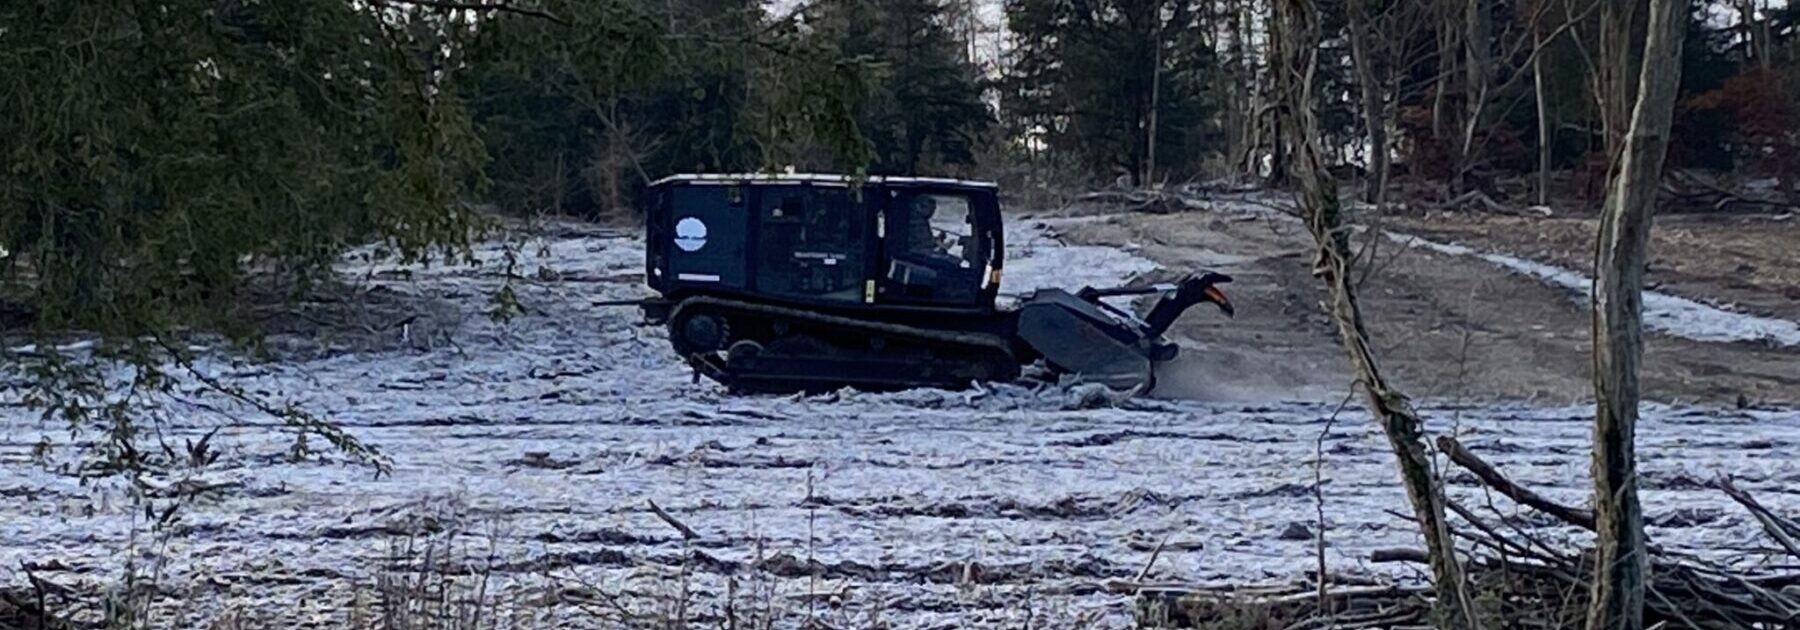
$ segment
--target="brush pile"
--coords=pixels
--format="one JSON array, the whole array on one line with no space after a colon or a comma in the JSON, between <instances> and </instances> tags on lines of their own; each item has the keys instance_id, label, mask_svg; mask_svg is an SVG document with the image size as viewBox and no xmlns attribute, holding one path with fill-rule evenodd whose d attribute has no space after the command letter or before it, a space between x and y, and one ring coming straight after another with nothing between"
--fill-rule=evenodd
<instances>
[{"instance_id":1,"label":"brush pile","mask_svg":"<svg viewBox=\"0 0 1800 630\"><path fill-rule=\"evenodd\" d=\"M1190 182L1142 188L1117 187L1090 192L1072 199L1073 203L1103 208L1112 212L1163 214L1213 210L1220 204L1247 203L1291 215L1291 209L1261 202L1266 190L1257 186L1221 181Z\"/></svg>"},{"instance_id":2,"label":"brush pile","mask_svg":"<svg viewBox=\"0 0 1800 630\"><path fill-rule=\"evenodd\" d=\"M1769 544L1758 552L1763 561L1725 563L1652 543L1645 615L1649 627L1710 629L1800 628L1800 524L1769 509L1723 476L1712 484L1758 520ZM1140 627L1240 628L1305 630L1433 627L1435 598L1429 588L1375 583L1315 574L1309 583L1253 589L1113 582L1108 589L1137 594ZM1469 580L1470 604L1487 627L1561 629L1582 627L1593 559L1592 549L1551 541L1536 528L1497 512L1487 517L1456 501L1448 501ZM1450 437L1439 438L1439 450L1495 492L1562 525L1592 532L1595 518L1587 509L1555 503L1513 482ZM1392 549L1374 552L1371 563L1428 563L1424 550Z\"/></svg>"}]
</instances>

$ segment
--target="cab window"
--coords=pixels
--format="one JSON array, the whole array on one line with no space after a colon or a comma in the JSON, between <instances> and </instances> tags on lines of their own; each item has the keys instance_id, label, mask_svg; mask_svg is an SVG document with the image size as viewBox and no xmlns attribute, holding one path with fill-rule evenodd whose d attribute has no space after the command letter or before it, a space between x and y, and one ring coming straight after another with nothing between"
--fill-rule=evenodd
<instances>
[{"instance_id":1,"label":"cab window","mask_svg":"<svg viewBox=\"0 0 1800 630\"><path fill-rule=\"evenodd\" d=\"M957 303L973 300L977 296L983 271L981 245L976 236L973 208L969 196L958 193L893 191L886 209L886 233L884 249L887 255L883 265L882 294L905 301Z\"/></svg>"},{"instance_id":2,"label":"cab window","mask_svg":"<svg viewBox=\"0 0 1800 630\"><path fill-rule=\"evenodd\" d=\"M760 290L776 295L837 301L861 301L864 269L863 211L853 194L848 189L795 187L772 187L763 191L758 210L760 231L757 281Z\"/></svg>"}]
</instances>

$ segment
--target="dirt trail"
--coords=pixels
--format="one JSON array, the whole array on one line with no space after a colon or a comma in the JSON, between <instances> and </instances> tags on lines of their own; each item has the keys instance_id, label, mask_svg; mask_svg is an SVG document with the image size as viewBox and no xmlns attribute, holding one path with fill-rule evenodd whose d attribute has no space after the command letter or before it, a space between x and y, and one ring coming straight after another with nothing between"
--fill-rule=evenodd
<instances>
[{"instance_id":1,"label":"dirt trail","mask_svg":"<svg viewBox=\"0 0 1800 630\"><path fill-rule=\"evenodd\" d=\"M1375 265L1360 293L1385 370L1408 394L1432 399L1519 400L1565 403L1589 399L1589 312L1565 290L1469 256L1449 255L1383 240L1368 255ZM1323 294L1310 272L1311 239L1298 222L1258 208L1220 204L1222 211L1108 216L1064 223L1052 220L1072 241L1134 248L1171 269L1213 268L1238 279L1227 291L1240 306L1235 321L1189 315L1175 331L1192 350L1162 381L1164 395L1220 400L1258 400L1273 396L1318 399L1319 395L1346 391L1348 381L1331 324L1316 307ZM1760 315L1800 319L1800 262L1783 243L1800 243L1800 226L1767 219L1662 220L1651 277L1654 288L1701 301L1723 300ZM1790 405L1800 400L1800 348L1753 343L1710 343L1654 334L1648 338L1644 379L1650 399L1732 406L1739 403ZM1460 215L1385 221L1384 228L1531 258L1579 271L1593 233L1592 220L1476 219Z\"/></svg>"}]
</instances>

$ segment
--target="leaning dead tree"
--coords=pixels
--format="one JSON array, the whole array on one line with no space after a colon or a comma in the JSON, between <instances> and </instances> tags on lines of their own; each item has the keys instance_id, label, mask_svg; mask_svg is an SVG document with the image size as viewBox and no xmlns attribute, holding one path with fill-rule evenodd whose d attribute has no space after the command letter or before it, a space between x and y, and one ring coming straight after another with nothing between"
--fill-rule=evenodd
<instances>
[{"instance_id":1,"label":"leaning dead tree","mask_svg":"<svg viewBox=\"0 0 1800 630\"><path fill-rule=\"evenodd\" d=\"M1687 4L1676 0L1649 0L1649 20L1635 92L1636 96L1618 171L1603 209L1595 268L1593 336L1594 378L1597 404L1592 465L1597 551L1587 627L1591 630L1635 630L1642 628L1647 564L1642 507L1637 493L1635 435L1640 397L1639 366L1642 356L1642 290L1654 201L1659 189L1680 77L1682 40Z\"/></svg>"},{"instance_id":2,"label":"leaning dead tree","mask_svg":"<svg viewBox=\"0 0 1800 630\"><path fill-rule=\"evenodd\" d=\"M1380 370L1356 295L1353 252L1342 216L1336 183L1325 169L1313 92L1321 39L1319 10L1315 0L1281 0L1276 3L1276 20L1286 35L1277 42L1279 70L1289 76L1279 83L1288 87L1280 102L1277 115L1289 121L1293 180L1299 191L1298 205L1318 247L1314 274L1325 282L1328 295L1324 307L1337 325L1341 342L1364 394L1368 408L1383 430L1396 457L1400 476L1426 544L1433 580L1439 592L1453 595L1439 599L1442 617L1448 627L1469 627L1477 624L1446 519L1442 493L1423 437L1423 424L1404 394L1390 386Z\"/></svg>"}]
</instances>

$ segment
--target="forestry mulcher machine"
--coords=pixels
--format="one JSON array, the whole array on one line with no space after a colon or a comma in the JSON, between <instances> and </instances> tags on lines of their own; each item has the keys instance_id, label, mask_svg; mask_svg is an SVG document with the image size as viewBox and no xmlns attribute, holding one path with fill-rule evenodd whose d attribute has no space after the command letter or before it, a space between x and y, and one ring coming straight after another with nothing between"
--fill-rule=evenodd
<instances>
[{"instance_id":1,"label":"forestry mulcher machine","mask_svg":"<svg viewBox=\"0 0 1800 630\"><path fill-rule=\"evenodd\" d=\"M667 325L673 349L701 374L739 392L825 391L845 386L880 391L916 387L965 388L975 381L1008 381L1020 377L1022 367L1041 361L1049 370L1124 390L1146 391L1154 385L1153 365L1174 358L1178 347L1161 336L1187 308L1208 301L1230 316L1233 307L1215 285L1231 279L1216 273L1192 274L1174 286L1035 290L1015 307L996 307L1004 256L1001 214L994 184L947 179L750 174L746 175L677 175L653 183L646 196L647 282L661 297L638 301L648 324ZM1103 297L1161 295L1143 319L1101 301Z\"/></svg>"}]
</instances>

